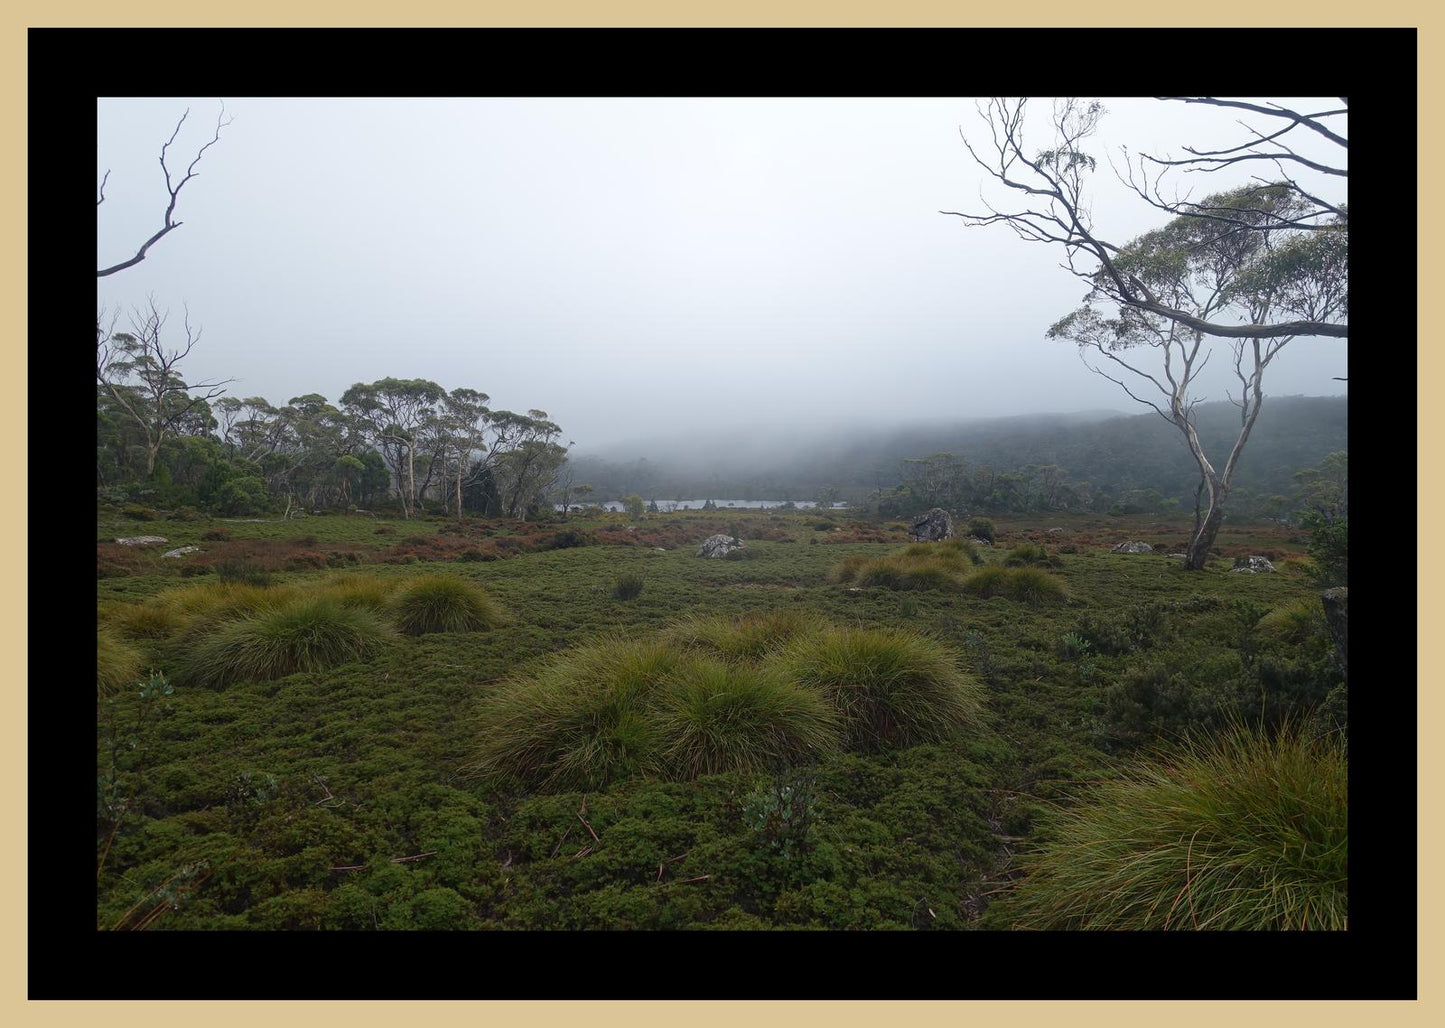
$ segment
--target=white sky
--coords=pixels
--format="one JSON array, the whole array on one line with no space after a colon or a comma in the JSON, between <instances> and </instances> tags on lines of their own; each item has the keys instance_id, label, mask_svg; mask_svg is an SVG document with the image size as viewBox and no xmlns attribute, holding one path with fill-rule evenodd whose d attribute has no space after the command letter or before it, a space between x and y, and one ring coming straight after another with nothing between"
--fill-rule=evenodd
<instances>
[{"instance_id":1,"label":"white sky","mask_svg":"<svg viewBox=\"0 0 1445 1028\"><path fill-rule=\"evenodd\" d=\"M1019 240L1006 227L970 228L939 210L977 210L982 177L958 137L985 138L972 99L562 99L330 100L225 98L230 123L181 195L177 228L136 267L99 281L97 306L128 308L152 294L178 327L185 307L204 335L184 368L189 379L235 378L231 393L282 402L315 391L335 402L349 385L394 375L480 389L501 409L545 409L581 453L622 440L740 425L768 427L1141 408L1081 364L1072 345L1043 338L1049 325L1079 304L1085 285L1061 269L1056 249ZM105 100L98 101L97 181L111 170L97 224L100 267L126 258L159 226L166 197L156 156L184 109L192 109L169 163L180 171L214 129L218 100ZM1140 99L1108 99L1094 153L1230 145L1242 139L1236 112ZM1344 340L1297 339L1284 350L1265 383L1272 395L1343 393L1347 366ZM1101 161L1093 218L1102 236L1119 244L1162 223L1162 216L1124 191ZM1196 196L1243 179L1200 181ZM1027 138L1040 149L1050 142L1041 124ZM1343 182L1334 178L1320 187L1343 200ZM1222 377L1203 392L1222 400ZM1047 116L1048 101L1036 100L1030 113ZM1296 100L1312 111L1337 103ZM1227 349L1210 363L1224 372Z\"/></svg>"}]
</instances>

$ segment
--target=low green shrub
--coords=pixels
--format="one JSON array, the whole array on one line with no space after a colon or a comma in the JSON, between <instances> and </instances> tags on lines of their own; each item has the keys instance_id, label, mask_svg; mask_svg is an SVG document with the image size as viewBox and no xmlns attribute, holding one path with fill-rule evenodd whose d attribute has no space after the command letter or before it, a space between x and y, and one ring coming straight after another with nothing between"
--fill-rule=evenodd
<instances>
[{"instance_id":1,"label":"low green shrub","mask_svg":"<svg viewBox=\"0 0 1445 1028\"><path fill-rule=\"evenodd\" d=\"M996 541L996 529L994 524L989 518L975 517L969 521L967 528L968 535L984 539L991 544Z\"/></svg>"},{"instance_id":2,"label":"low green shrub","mask_svg":"<svg viewBox=\"0 0 1445 1028\"><path fill-rule=\"evenodd\" d=\"M846 743L849 747L870 750L908 746L919 742L942 741L959 729L979 723L982 713L983 686L959 669L950 652L932 640L898 629L827 628L799 639L778 657L781 669L789 680L821 694L842 715Z\"/></svg>"},{"instance_id":3,"label":"low green shrub","mask_svg":"<svg viewBox=\"0 0 1445 1028\"><path fill-rule=\"evenodd\" d=\"M644 580L640 575L628 573L619 576L611 591L612 598L619 600L631 600L640 594L644 587Z\"/></svg>"},{"instance_id":4,"label":"low green shrub","mask_svg":"<svg viewBox=\"0 0 1445 1028\"><path fill-rule=\"evenodd\" d=\"M1085 639L1101 654L1115 656L1150 647L1162 638L1167 628L1167 614L1158 602L1132 606L1111 616L1089 615L1080 618L1074 630L1076 634Z\"/></svg>"},{"instance_id":5,"label":"low green shrub","mask_svg":"<svg viewBox=\"0 0 1445 1028\"><path fill-rule=\"evenodd\" d=\"M1058 810L1042 827L1049 842L1022 862L1026 876L1007 908L1016 927L1039 929L1267 929L1346 929L1348 872L1347 757L1338 737L1308 739L1289 729L1271 738L1237 727L1218 739L1190 741L1181 752L1135 764L1076 807Z\"/></svg>"},{"instance_id":6,"label":"low green shrub","mask_svg":"<svg viewBox=\"0 0 1445 1028\"><path fill-rule=\"evenodd\" d=\"M1083 656L1093 648L1089 640L1075 633L1066 633L1059 639L1059 653L1064 659L1073 660Z\"/></svg>"},{"instance_id":7,"label":"low green shrub","mask_svg":"<svg viewBox=\"0 0 1445 1028\"><path fill-rule=\"evenodd\" d=\"M263 587L270 585L272 581L267 571L259 565L241 560L226 560L216 564L215 569L220 580L224 583L235 583Z\"/></svg>"},{"instance_id":8,"label":"low green shrub","mask_svg":"<svg viewBox=\"0 0 1445 1028\"><path fill-rule=\"evenodd\" d=\"M505 622L506 616L500 605L484 590L474 583L444 575L429 575L420 577L401 589L394 603L392 616L398 630L407 635L418 635L441 632L464 632L490 630Z\"/></svg>"}]
</instances>

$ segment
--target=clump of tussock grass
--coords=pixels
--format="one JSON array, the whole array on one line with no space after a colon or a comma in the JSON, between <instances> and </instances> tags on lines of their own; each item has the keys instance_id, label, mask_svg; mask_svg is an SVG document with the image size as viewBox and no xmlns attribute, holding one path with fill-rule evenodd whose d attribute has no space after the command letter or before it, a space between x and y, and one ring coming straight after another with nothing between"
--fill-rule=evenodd
<instances>
[{"instance_id":1,"label":"clump of tussock grass","mask_svg":"<svg viewBox=\"0 0 1445 1028\"><path fill-rule=\"evenodd\" d=\"M418 578L401 589L394 603L392 614L397 629L408 636L442 632L464 632L488 630L505 622L506 616L501 606L481 587L465 580L443 575L429 575Z\"/></svg>"},{"instance_id":2,"label":"clump of tussock grass","mask_svg":"<svg viewBox=\"0 0 1445 1028\"><path fill-rule=\"evenodd\" d=\"M1057 566L1061 563L1058 559L1051 556L1042 544L1031 543L1025 542L1012 548L1005 557L1004 564L1009 567L1015 567L1036 565L1047 566Z\"/></svg>"},{"instance_id":3,"label":"clump of tussock grass","mask_svg":"<svg viewBox=\"0 0 1445 1028\"><path fill-rule=\"evenodd\" d=\"M867 750L944 740L959 729L980 722L983 690L977 681L959 669L948 649L929 639L898 629L829 628L799 640L780 656L781 669L788 679L819 694L841 713L847 745Z\"/></svg>"},{"instance_id":4,"label":"clump of tussock grass","mask_svg":"<svg viewBox=\"0 0 1445 1028\"><path fill-rule=\"evenodd\" d=\"M631 640L613 639L578 647L559 655L534 675L506 683L481 701L478 716L480 746L463 773L554 791L600 788L614 781L657 772L656 731L645 710L688 656L660 639Z\"/></svg>"},{"instance_id":5,"label":"clump of tussock grass","mask_svg":"<svg viewBox=\"0 0 1445 1028\"><path fill-rule=\"evenodd\" d=\"M969 566L980 559L972 546L961 540L950 540L938 543L914 543L897 552L876 558L852 555L833 568L829 576L832 581L842 584L855 582L860 586L900 590L923 589L958 589Z\"/></svg>"},{"instance_id":6,"label":"clump of tussock grass","mask_svg":"<svg viewBox=\"0 0 1445 1028\"><path fill-rule=\"evenodd\" d=\"M758 773L837 750L839 741L839 717L819 694L798 687L772 670L699 658L680 667L650 714L658 744L658 764L668 778L690 780L703 775L739 770Z\"/></svg>"},{"instance_id":7,"label":"clump of tussock grass","mask_svg":"<svg viewBox=\"0 0 1445 1028\"><path fill-rule=\"evenodd\" d=\"M100 629L97 638L97 665L98 669L97 688L98 699L113 695L138 679L144 664L144 658L140 652L120 639L110 631Z\"/></svg>"},{"instance_id":8,"label":"clump of tussock grass","mask_svg":"<svg viewBox=\"0 0 1445 1028\"><path fill-rule=\"evenodd\" d=\"M167 590L154 597L154 604L176 616L186 632L194 635L206 631L227 621L249 616L284 605L298 595L298 590L289 586L264 587L242 583L218 581Z\"/></svg>"},{"instance_id":9,"label":"clump of tussock grass","mask_svg":"<svg viewBox=\"0 0 1445 1028\"><path fill-rule=\"evenodd\" d=\"M1100 787L1084 804L1054 813L1043 829L1051 841L1025 862L1026 875L1010 907L1016 927L1047 929L1344 929L1347 925L1347 756L1339 736L1309 738L1290 728L1271 738L1239 727L1216 739L1189 741L1181 753L1128 767L1120 779Z\"/></svg>"},{"instance_id":10,"label":"clump of tussock grass","mask_svg":"<svg viewBox=\"0 0 1445 1028\"><path fill-rule=\"evenodd\" d=\"M386 578L372 574L348 574L335 576L324 581L312 591L312 595L319 595L327 597L344 607L382 612L387 608L401 583L398 579Z\"/></svg>"},{"instance_id":11,"label":"clump of tussock grass","mask_svg":"<svg viewBox=\"0 0 1445 1028\"><path fill-rule=\"evenodd\" d=\"M1256 630L1263 638L1292 646L1305 646L1313 640L1329 640L1329 630L1321 601L1312 596L1299 599L1276 607L1262 617L1256 624Z\"/></svg>"},{"instance_id":12,"label":"clump of tussock grass","mask_svg":"<svg viewBox=\"0 0 1445 1028\"><path fill-rule=\"evenodd\" d=\"M183 628L186 622L185 617L172 607L154 601L150 602L121 604L106 610L105 617L108 626L124 638L153 640L171 637Z\"/></svg>"},{"instance_id":13,"label":"clump of tussock grass","mask_svg":"<svg viewBox=\"0 0 1445 1028\"><path fill-rule=\"evenodd\" d=\"M1046 572L1036 567L1006 567L992 565L978 569L962 582L962 589L966 592L984 599L999 596L1030 604L1059 601L1066 599L1066 593L1061 582Z\"/></svg>"},{"instance_id":14,"label":"clump of tussock grass","mask_svg":"<svg viewBox=\"0 0 1445 1028\"><path fill-rule=\"evenodd\" d=\"M829 571L827 576L830 581L839 584L849 584L856 580L860 569L874 559L860 554L854 554L846 557Z\"/></svg>"},{"instance_id":15,"label":"clump of tussock grass","mask_svg":"<svg viewBox=\"0 0 1445 1028\"><path fill-rule=\"evenodd\" d=\"M700 650L730 661L757 660L818 626L818 619L802 610L782 608L763 613L745 615L733 618L693 615L678 620L666 633L666 637L679 645Z\"/></svg>"},{"instance_id":16,"label":"clump of tussock grass","mask_svg":"<svg viewBox=\"0 0 1445 1028\"><path fill-rule=\"evenodd\" d=\"M175 674L179 680L220 688L242 680L271 680L302 671L317 671L370 656L389 640L391 633L372 611L344 607L329 598L301 596L221 621L211 632L197 639L180 661Z\"/></svg>"}]
</instances>

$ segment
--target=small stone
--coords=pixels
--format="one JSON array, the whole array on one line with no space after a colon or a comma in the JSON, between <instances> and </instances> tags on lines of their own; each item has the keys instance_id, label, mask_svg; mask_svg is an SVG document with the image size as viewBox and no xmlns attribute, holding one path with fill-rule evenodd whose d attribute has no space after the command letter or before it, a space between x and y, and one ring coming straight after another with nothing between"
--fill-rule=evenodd
<instances>
[{"instance_id":1,"label":"small stone","mask_svg":"<svg viewBox=\"0 0 1445 1028\"><path fill-rule=\"evenodd\" d=\"M1269 560L1262 556L1248 556L1235 559L1232 571L1250 573L1275 572L1275 568Z\"/></svg>"},{"instance_id":2,"label":"small stone","mask_svg":"<svg viewBox=\"0 0 1445 1028\"><path fill-rule=\"evenodd\" d=\"M1148 553L1153 552L1153 548L1150 544L1140 541L1130 540L1118 544L1112 548L1112 552L1133 554L1138 553Z\"/></svg>"},{"instance_id":3,"label":"small stone","mask_svg":"<svg viewBox=\"0 0 1445 1028\"><path fill-rule=\"evenodd\" d=\"M709 558L721 558L734 551L744 547L743 541L727 534L716 534L705 539L697 552L697 556Z\"/></svg>"},{"instance_id":4,"label":"small stone","mask_svg":"<svg viewBox=\"0 0 1445 1028\"><path fill-rule=\"evenodd\" d=\"M163 544L169 541L164 537L147 535L134 537L117 538L115 542L122 545L131 546L149 546Z\"/></svg>"},{"instance_id":5,"label":"small stone","mask_svg":"<svg viewBox=\"0 0 1445 1028\"><path fill-rule=\"evenodd\" d=\"M200 551L199 546L187 546L175 549L162 554L162 558L178 558L187 554Z\"/></svg>"}]
</instances>

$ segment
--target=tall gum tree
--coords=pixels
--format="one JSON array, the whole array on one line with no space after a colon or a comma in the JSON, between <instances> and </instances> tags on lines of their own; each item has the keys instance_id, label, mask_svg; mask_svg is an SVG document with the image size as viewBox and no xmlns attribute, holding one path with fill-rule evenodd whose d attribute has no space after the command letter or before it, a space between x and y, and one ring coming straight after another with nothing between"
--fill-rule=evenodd
<instances>
[{"instance_id":1,"label":"tall gum tree","mask_svg":"<svg viewBox=\"0 0 1445 1028\"><path fill-rule=\"evenodd\" d=\"M1246 325L1261 324L1283 311L1311 319L1327 319L1342 311L1346 301L1347 231L1342 223L1336 230L1296 234L1285 228L1259 228L1263 223L1283 226L1302 203L1292 192L1275 185L1243 188L1205 200L1217 209L1232 208L1255 223L1245 230L1227 221L1183 216L1119 249L1114 258L1115 267L1174 309L1193 313L1193 322L1217 321L1233 315ZM1237 467L1264 402L1263 380L1270 363L1294 337L1238 338L1228 341L1238 393L1229 396L1239 413L1239 431L1222 463L1205 452L1194 417L1198 377L1212 354L1212 339L1194 324L1116 302L1102 272L1082 307L1051 326L1048 336L1075 342L1090 369L1120 386L1133 400L1148 405L1179 430L1199 470L1202 500L1183 566L1192 570L1202 569L1222 523Z\"/></svg>"},{"instance_id":2,"label":"tall gum tree","mask_svg":"<svg viewBox=\"0 0 1445 1028\"><path fill-rule=\"evenodd\" d=\"M420 379L400 379L388 377L369 384L356 383L342 395L341 402L348 415L368 433L394 474L404 516L410 518L415 511L417 499L415 469L417 447L435 423L438 407L446 393L436 382Z\"/></svg>"},{"instance_id":3,"label":"tall gum tree","mask_svg":"<svg viewBox=\"0 0 1445 1028\"><path fill-rule=\"evenodd\" d=\"M1064 268L1090 285L1083 307L1052 325L1048 336L1076 342L1090 369L1118 384L1132 399L1149 405L1180 431L1200 471L1200 502L1184 567L1201 570L1224 517L1235 470L1262 406L1264 372L1283 346L1299 336L1348 337L1348 211L1345 202L1323 199L1317 186L1300 184L1300 168L1326 180L1343 182L1348 144L1342 122L1347 102L1304 113L1283 106L1191 97L1156 98L1226 108L1276 121L1269 133L1245 125L1246 139L1235 146L1212 150L1186 147L1182 159L1124 154L1123 181L1138 197L1174 217L1165 227L1121 246L1109 241L1093 223L1088 185L1099 161L1085 149L1105 111L1098 101L1059 100L1052 109L1050 146L1033 150L1024 141L1025 99L994 98L979 109L988 131L988 142L962 140L977 166L1008 191L1009 202L989 203L980 194L981 212L943 211L974 227L1004 225L1025 241L1051 245L1062 251ZM1194 426L1195 385L1211 351L1211 341L1228 340L1239 392L1240 431L1222 464L1205 454ZM1180 170L1209 174L1240 166L1271 168L1274 175L1197 200L1166 195L1165 176ZM1334 149L1338 162L1309 158L1284 140L1298 130Z\"/></svg>"}]
</instances>

